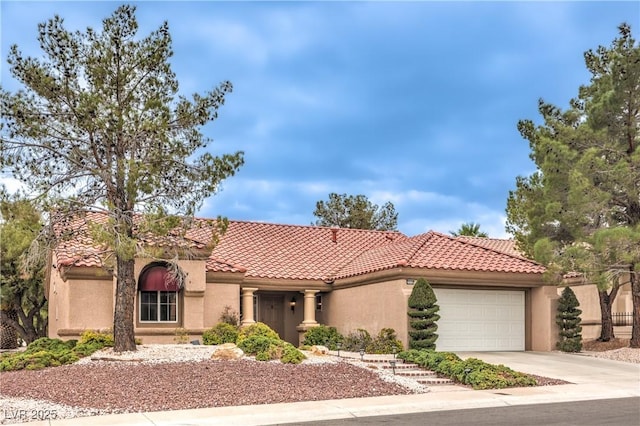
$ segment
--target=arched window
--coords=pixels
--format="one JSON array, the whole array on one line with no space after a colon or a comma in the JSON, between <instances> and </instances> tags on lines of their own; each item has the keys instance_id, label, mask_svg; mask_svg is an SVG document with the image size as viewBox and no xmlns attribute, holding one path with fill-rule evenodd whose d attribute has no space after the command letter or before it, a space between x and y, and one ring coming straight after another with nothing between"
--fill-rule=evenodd
<instances>
[{"instance_id":1,"label":"arched window","mask_svg":"<svg viewBox=\"0 0 640 426\"><path fill-rule=\"evenodd\" d=\"M178 323L178 297L180 289L176 281L171 279L165 264L150 264L142 272L138 281L139 299L139 322L153 322L174 323Z\"/></svg>"}]
</instances>

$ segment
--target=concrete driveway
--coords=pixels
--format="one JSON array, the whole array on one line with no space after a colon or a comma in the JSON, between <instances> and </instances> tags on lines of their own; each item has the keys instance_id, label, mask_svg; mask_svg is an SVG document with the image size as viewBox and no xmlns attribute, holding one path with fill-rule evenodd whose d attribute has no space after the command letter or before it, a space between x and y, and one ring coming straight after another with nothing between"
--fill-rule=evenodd
<instances>
[{"instance_id":1,"label":"concrete driveway","mask_svg":"<svg viewBox=\"0 0 640 426\"><path fill-rule=\"evenodd\" d=\"M640 391L640 364L636 364L597 358L581 354L573 354L557 352L457 352L457 355L464 359L471 357L480 359L486 362L494 364L502 364L517 371L551 378L562 379L577 385L593 386L594 391L601 393L619 393L626 390L631 392L633 396L637 396Z\"/></svg>"}]
</instances>

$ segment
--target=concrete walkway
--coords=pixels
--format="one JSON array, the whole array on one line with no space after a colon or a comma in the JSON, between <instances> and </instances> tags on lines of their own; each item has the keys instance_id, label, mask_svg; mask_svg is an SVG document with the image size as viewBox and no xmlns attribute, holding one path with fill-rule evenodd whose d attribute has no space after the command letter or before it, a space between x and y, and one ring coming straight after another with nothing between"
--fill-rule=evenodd
<instances>
[{"instance_id":1,"label":"concrete walkway","mask_svg":"<svg viewBox=\"0 0 640 426\"><path fill-rule=\"evenodd\" d=\"M457 354L463 358L474 357L491 363L503 364L518 371L569 381L567 385L476 391L458 386L433 386L431 392L424 394L275 404L198 409L145 413L124 414L29 423L29 426L54 425L266 425L396 414L476 408L630 397L640 397L640 364L635 364L594 358L578 354L566 354L554 352L465 352Z\"/></svg>"}]
</instances>

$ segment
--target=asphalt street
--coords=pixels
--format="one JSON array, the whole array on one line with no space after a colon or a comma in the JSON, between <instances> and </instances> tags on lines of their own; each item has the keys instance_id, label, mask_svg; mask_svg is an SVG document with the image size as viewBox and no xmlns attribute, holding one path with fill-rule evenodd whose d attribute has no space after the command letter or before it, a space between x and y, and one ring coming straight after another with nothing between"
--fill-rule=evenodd
<instances>
[{"instance_id":1,"label":"asphalt street","mask_svg":"<svg viewBox=\"0 0 640 426\"><path fill-rule=\"evenodd\" d=\"M420 425L436 426L447 425L463 425L486 426L502 425L535 426L543 425L564 426L636 426L640 425L640 397L628 398L596 400L501 407L430 412L354 418L314 422L294 423L298 425L311 426L376 425L411 426Z\"/></svg>"}]
</instances>

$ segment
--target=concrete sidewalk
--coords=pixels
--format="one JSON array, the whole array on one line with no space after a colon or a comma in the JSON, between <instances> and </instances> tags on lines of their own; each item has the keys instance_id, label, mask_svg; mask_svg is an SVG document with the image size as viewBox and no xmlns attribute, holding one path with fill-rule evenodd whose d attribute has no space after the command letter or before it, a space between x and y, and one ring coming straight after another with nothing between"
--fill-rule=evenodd
<instances>
[{"instance_id":1,"label":"concrete sidewalk","mask_svg":"<svg viewBox=\"0 0 640 426\"><path fill-rule=\"evenodd\" d=\"M476 391L458 386L433 386L431 392L425 394L288 403L265 405L242 406L112 415L29 423L30 426L55 425L265 425L410 413L476 408L630 397L640 397L640 365L594 358L582 355L551 352L467 352L458 354L463 358L474 357L491 363L503 364L518 371L565 380L572 384L553 386Z\"/></svg>"}]
</instances>

